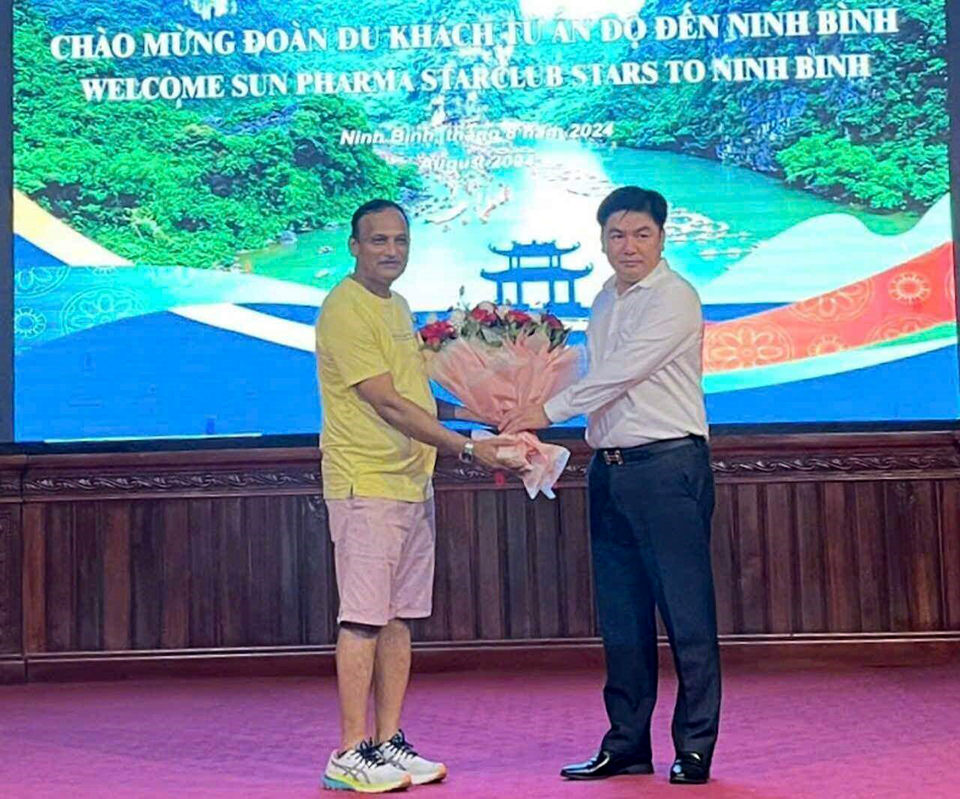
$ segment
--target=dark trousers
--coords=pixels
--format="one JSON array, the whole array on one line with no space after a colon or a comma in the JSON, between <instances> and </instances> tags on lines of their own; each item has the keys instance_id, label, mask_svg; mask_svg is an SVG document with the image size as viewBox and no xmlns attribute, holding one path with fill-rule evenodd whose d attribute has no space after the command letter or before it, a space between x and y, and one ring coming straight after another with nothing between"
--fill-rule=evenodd
<instances>
[{"instance_id":1,"label":"dark trousers","mask_svg":"<svg viewBox=\"0 0 960 799\"><path fill-rule=\"evenodd\" d=\"M599 454L594 456L588 475L592 555L597 605L606 658L607 676L604 699L611 726L601 748L644 761L651 760L651 717L657 697L658 665L655 607L659 608L669 639L680 684L671 728L676 751L697 752L710 763L718 732L721 689L715 602L709 543L715 492L707 445L702 439L692 438L689 444L664 451L632 450L626 463L607 465Z\"/></svg>"}]
</instances>

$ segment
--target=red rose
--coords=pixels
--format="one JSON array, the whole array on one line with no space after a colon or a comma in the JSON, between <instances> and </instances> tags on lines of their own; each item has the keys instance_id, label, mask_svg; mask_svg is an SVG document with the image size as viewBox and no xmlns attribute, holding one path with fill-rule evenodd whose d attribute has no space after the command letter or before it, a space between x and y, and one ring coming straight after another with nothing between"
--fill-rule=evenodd
<instances>
[{"instance_id":1,"label":"red rose","mask_svg":"<svg viewBox=\"0 0 960 799\"><path fill-rule=\"evenodd\" d=\"M528 314L519 310L511 309L506 314L506 321L509 323L513 323L521 326L532 322L532 317Z\"/></svg>"},{"instance_id":2,"label":"red rose","mask_svg":"<svg viewBox=\"0 0 960 799\"><path fill-rule=\"evenodd\" d=\"M426 325L419 329L419 333L421 337L428 346L431 346L456 337L457 333L456 329L447 321L438 321Z\"/></svg>"},{"instance_id":3,"label":"red rose","mask_svg":"<svg viewBox=\"0 0 960 799\"><path fill-rule=\"evenodd\" d=\"M564 325L559 318L552 314L546 313L542 318L544 323L551 329L563 329Z\"/></svg>"},{"instance_id":4,"label":"red rose","mask_svg":"<svg viewBox=\"0 0 960 799\"><path fill-rule=\"evenodd\" d=\"M476 307L470 311L470 317L483 325L492 326L496 324L498 320L496 313L479 307Z\"/></svg>"}]
</instances>

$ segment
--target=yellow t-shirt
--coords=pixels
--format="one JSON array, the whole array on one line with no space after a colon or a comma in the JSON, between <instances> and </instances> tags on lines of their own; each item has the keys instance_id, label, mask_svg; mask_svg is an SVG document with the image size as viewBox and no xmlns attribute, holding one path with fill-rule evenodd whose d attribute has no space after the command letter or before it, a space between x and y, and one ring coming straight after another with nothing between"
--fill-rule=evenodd
<instances>
[{"instance_id":1,"label":"yellow t-shirt","mask_svg":"<svg viewBox=\"0 0 960 799\"><path fill-rule=\"evenodd\" d=\"M361 381L389 372L398 393L435 416L437 411L408 305L400 295L392 291L390 299L379 297L348 276L332 290L323 303L316 327L317 366L322 398L323 426L321 438L323 490L325 498L338 499L354 496L378 497L415 502L426 501L432 494L432 481L437 449L406 436L381 418L372 405L363 400L355 388Z\"/></svg>"}]
</instances>

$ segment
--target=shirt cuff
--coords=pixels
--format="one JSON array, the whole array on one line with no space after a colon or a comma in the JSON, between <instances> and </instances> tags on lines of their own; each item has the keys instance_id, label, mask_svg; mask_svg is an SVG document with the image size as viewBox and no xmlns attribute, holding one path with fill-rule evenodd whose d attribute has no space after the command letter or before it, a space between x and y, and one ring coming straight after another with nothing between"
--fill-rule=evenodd
<instances>
[{"instance_id":1,"label":"shirt cuff","mask_svg":"<svg viewBox=\"0 0 960 799\"><path fill-rule=\"evenodd\" d=\"M564 421L578 414L571 408L566 396L568 392L563 391L544 403L543 410L549 421L553 424Z\"/></svg>"}]
</instances>

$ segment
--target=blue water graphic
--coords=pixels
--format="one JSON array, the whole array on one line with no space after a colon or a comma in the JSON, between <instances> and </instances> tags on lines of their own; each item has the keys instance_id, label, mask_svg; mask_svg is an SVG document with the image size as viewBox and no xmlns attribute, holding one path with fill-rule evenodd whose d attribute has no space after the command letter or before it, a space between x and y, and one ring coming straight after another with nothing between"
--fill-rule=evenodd
<instances>
[{"instance_id":1,"label":"blue water graphic","mask_svg":"<svg viewBox=\"0 0 960 799\"><path fill-rule=\"evenodd\" d=\"M16 356L15 436L18 441L209 435L279 435L318 432L321 420L313 354L239 335L164 312L131 318L87 329L28 350ZM763 388L707 395L708 412L712 424L753 424L773 422L901 422L960 418L957 349L955 345L907 359L837 375ZM302 307L288 310L305 322L311 309ZM581 427L582 418L567 424Z\"/></svg>"}]
</instances>

